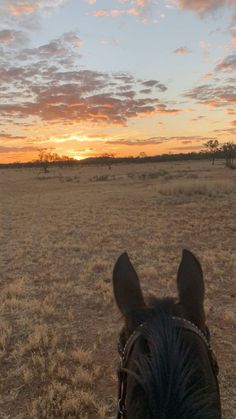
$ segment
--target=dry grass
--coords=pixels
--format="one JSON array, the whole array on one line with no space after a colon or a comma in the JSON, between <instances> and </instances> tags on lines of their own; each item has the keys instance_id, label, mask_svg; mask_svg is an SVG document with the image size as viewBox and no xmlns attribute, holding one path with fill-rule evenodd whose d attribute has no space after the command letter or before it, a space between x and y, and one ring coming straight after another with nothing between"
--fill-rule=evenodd
<instances>
[{"instance_id":1,"label":"dry grass","mask_svg":"<svg viewBox=\"0 0 236 419\"><path fill-rule=\"evenodd\" d=\"M220 195L231 194L234 190L234 186L233 182L229 182L212 180L205 181L201 180L193 181L187 180L168 182L168 184L161 185L158 189L158 192L163 195L179 196L180 195L190 196L197 195L202 195L210 197L216 197Z\"/></svg>"},{"instance_id":2,"label":"dry grass","mask_svg":"<svg viewBox=\"0 0 236 419\"><path fill-rule=\"evenodd\" d=\"M235 252L236 248L236 227L233 212L236 202L236 173L220 165L213 167L208 162L176 163L113 166L110 172L107 167L90 167L66 169L54 169L44 176L39 176L36 170L12 170L0 171L1 204L0 209L0 360L1 368L0 391L0 419L51 419L68 418L93 419L114 417L116 397L116 368L117 364L116 341L121 321L112 297L111 274L114 262L121 252L127 250L136 266L146 294L154 293L159 296L175 293L175 278L182 247L190 248L201 258L207 285L206 309L221 370L220 378L224 419L234 419L236 415L233 399L235 373L235 341L233 333L235 325L235 292L233 288L236 272Z\"/></svg>"}]
</instances>

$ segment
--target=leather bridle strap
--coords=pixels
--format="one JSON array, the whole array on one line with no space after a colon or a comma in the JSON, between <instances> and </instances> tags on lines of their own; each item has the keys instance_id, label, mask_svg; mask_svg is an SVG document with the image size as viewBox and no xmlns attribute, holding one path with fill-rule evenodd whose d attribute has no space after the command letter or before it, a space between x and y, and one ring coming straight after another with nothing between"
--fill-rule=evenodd
<instances>
[{"instance_id":1,"label":"leather bridle strap","mask_svg":"<svg viewBox=\"0 0 236 419\"><path fill-rule=\"evenodd\" d=\"M135 343L140 336L141 335L141 331L140 330L143 326L143 324L140 324L134 331L130 336L125 345L123 349L124 350L119 350L120 356L120 366L118 372L119 387L118 392L117 415L117 419L120 419L125 417L126 410L125 405L126 390L127 382L127 370L126 368L127 362L133 349Z\"/></svg>"}]
</instances>

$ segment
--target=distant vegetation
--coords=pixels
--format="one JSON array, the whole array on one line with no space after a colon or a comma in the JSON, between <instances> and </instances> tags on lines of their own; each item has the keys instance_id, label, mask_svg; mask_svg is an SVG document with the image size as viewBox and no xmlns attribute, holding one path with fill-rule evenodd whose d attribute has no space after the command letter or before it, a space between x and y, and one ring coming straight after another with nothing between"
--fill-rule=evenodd
<instances>
[{"instance_id":1,"label":"distant vegetation","mask_svg":"<svg viewBox=\"0 0 236 419\"><path fill-rule=\"evenodd\" d=\"M216 153L219 151L220 151L219 143L218 140L214 139L212 139L208 141L204 144L204 146L206 149L211 155L212 161L212 165L214 165Z\"/></svg>"},{"instance_id":2,"label":"distant vegetation","mask_svg":"<svg viewBox=\"0 0 236 419\"><path fill-rule=\"evenodd\" d=\"M56 163L63 162L63 164L73 161L75 161L74 159L67 156L60 156L56 153L52 153L52 152L46 149L44 150L40 150L39 155L39 159L32 163L38 164L42 167L45 173L49 172L48 171L48 168L51 163Z\"/></svg>"},{"instance_id":3,"label":"distant vegetation","mask_svg":"<svg viewBox=\"0 0 236 419\"><path fill-rule=\"evenodd\" d=\"M208 154L210 154L211 162L212 160L212 165L214 165L215 160L218 156L219 159L219 155L223 154L223 158L225 158L226 164L227 167L231 168L235 168L233 165L234 160L236 153L236 145L232 142L226 142L221 147L217 139L212 139L210 140L203 145L206 149Z\"/></svg>"},{"instance_id":4,"label":"distant vegetation","mask_svg":"<svg viewBox=\"0 0 236 419\"><path fill-rule=\"evenodd\" d=\"M225 159L226 166L230 168L236 168L234 165L234 160L236 157L236 145L232 142L227 142L220 146L217 140L209 140L207 143L203 144L204 150L199 152L182 153L174 154L165 154L153 156L146 156L145 153L140 153L139 157L117 157L113 154L106 153L95 157L91 157L81 160L77 160L67 156L60 156L56 153L52 153L51 151L41 150L39 153L38 159L30 162L22 163L19 162L0 164L0 168L12 168L35 167L41 167L46 174L51 166L63 167L66 166L79 166L96 164L97 165L104 165L111 169L113 164L124 163L145 163L162 162L175 161L198 160L210 160L213 165L216 159Z\"/></svg>"}]
</instances>

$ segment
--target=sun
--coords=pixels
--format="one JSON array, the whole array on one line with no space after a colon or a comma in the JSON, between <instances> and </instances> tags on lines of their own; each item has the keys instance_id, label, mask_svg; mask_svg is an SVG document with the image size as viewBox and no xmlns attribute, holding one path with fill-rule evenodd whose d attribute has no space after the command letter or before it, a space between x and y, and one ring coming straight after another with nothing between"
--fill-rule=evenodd
<instances>
[{"instance_id":1,"label":"sun","mask_svg":"<svg viewBox=\"0 0 236 419\"><path fill-rule=\"evenodd\" d=\"M73 159L77 160L81 160L84 158L80 155L82 154L75 153L72 155Z\"/></svg>"}]
</instances>

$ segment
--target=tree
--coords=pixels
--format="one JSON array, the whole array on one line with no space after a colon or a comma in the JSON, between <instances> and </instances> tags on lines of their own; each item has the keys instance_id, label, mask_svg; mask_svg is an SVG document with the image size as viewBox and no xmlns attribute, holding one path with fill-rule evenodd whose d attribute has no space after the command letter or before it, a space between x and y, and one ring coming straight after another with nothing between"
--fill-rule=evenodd
<instances>
[{"instance_id":1,"label":"tree","mask_svg":"<svg viewBox=\"0 0 236 419\"><path fill-rule=\"evenodd\" d=\"M66 156L60 156L56 153L46 149L41 149L39 152L39 162L41 163L41 167L44 169L44 173L46 173L48 172L48 168L50 164L50 163L57 162L67 162L74 161L74 159L70 157Z\"/></svg>"},{"instance_id":2,"label":"tree","mask_svg":"<svg viewBox=\"0 0 236 419\"><path fill-rule=\"evenodd\" d=\"M214 165L215 160L216 152L219 151L219 144L218 140L214 139L210 139L212 140L208 140L204 145L208 152L210 152L212 161L212 165Z\"/></svg>"},{"instance_id":3,"label":"tree","mask_svg":"<svg viewBox=\"0 0 236 419\"><path fill-rule=\"evenodd\" d=\"M223 144L222 149L223 150L226 162L226 166L232 168L233 168L233 164L236 153L236 144L235 144L232 142L227 142Z\"/></svg>"},{"instance_id":4,"label":"tree","mask_svg":"<svg viewBox=\"0 0 236 419\"><path fill-rule=\"evenodd\" d=\"M139 158L143 158L147 157L147 154L143 151L139 153Z\"/></svg>"},{"instance_id":5,"label":"tree","mask_svg":"<svg viewBox=\"0 0 236 419\"><path fill-rule=\"evenodd\" d=\"M112 164L115 158L115 154L111 153L105 153L103 154L102 154L98 156L101 160L102 163L106 165L109 169L110 170L111 170Z\"/></svg>"},{"instance_id":6,"label":"tree","mask_svg":"<svg viewBox=\"0 0 236 419\"><path fill-rule=\"evenodd\" d=\"M46 173L48 172L48 168L49 164L52 160L52 153L46 149L43 149L39 151L39 161L41 164L42 169L43 167L44 173Z\"/></svg>"}]
</instances>

